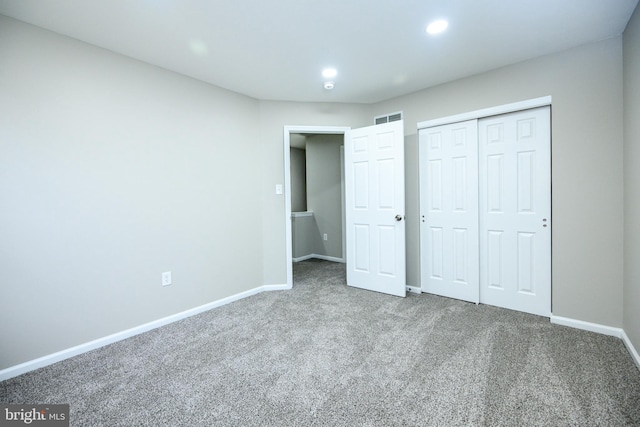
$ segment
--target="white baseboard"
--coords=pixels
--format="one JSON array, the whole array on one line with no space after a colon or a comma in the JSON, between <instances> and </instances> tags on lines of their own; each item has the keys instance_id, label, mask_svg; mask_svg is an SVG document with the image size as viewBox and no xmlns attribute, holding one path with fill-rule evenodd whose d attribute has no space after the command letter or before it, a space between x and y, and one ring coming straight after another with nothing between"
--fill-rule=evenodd
<instances>
[{"instance_id":1,"label":"white baseboard","mask_svg":"<svg viewBox=\"0 0 640 427\"><path fill-rule=\"evenodd\" d=\"M288 290L292 289L292 286L285 284L280 284L278 285L268 285L262 286L262 291L271 291Z\"/></svg>"},{"instance_id":2,"label":"white baseboard","mask_svg":"<svg viewBox=\"0 0 640 427\"><path fill-rule=\"evenodd\" d=\"M314 258L328 261L341 263L345 263L345 260L342 258L333 257L329 256L323 255L314 254L313 256Z\"/></svg>"},{"instance_id":3,"label":"white baseboard","mask_svg":"<svg viewBox=\"0 0 640 427\"><path fill-rule=\"evenodd\" d=\"M625 345L638 369L640 369L640 356L625 332L623 328L617 328L578 320L562 317L552 315L550 319L552 323L598 333L615 337L620 338Z\"/></svg>"},{"instance_id":4,"label":"white baseboard","mask_svg":"<svg viewBox=\"0 0 640 427\"><path fill-rule=\"evenodd\" d=\"M626 333L625 333L623 329L622 333L622 337L621 337L624 343L632 357L639 370L640 368L640 356L634 347Z\"/></svg>"},{"instance_id":5,"label":"white baseboard","mask_svg":"<svg viewBox=\"0 0 640 427\"><path fill-rule=\"evenodd\" d=\"M551 315L550 319L551 323L575 328L598 333L606 335L613 336L618 338L622 338L623 329L619 328L611 327L599 324L582 321L558 316Z\"/></svg>"},{"instance_id":6,"label":"white baseboard","mask_svg":"<svg viewBox=\"0 0 640 427\"><path fill-rule=\"evenodd\" d=\"M230 303L266 291L283 290L292 289L286 285L265 285L246 291L166 317L123 331L63 350L29 361L7 368L0 370L0 382L17 376L52 364L78 355L134 336L157 328L213 309Z\"/></svg>"},{"instance_id":7,"label":"white baseboard","mask_svg":"<svg viewBox=\"0 0 640 427\"><path fill-rule=\"evenodd\" d=\"M422 289L420 287L410 286L407 285L406 288L407 292L415 293L416 294L420 294L422 293Z\"/></svg>"},{"instance_id":8,"label":"white baseboard","mask_svg":"<svg viewBox=\"0 0 640 427\"><path fill-rule=\"evenodd\" d=\"M311 254L296 258L291 259L294 262L299 262L304 261L310 259L317 259L329 261L334 262L345 263L345 262L344 258L340 258L323 255L315 254Z\"/></svg>"},{"instance_id":9,"label":"white baseboard","mask_svg":"<svg viewBox=\"0 0 640 427\"><path fill-rule=\"evenodd\" d=\"M300 257L294 258L292 258L293 263L294 262L298 262L305 261L309 259L311 259L315 257L315 255L311 254Z\"/></svg>"}]
</instances>

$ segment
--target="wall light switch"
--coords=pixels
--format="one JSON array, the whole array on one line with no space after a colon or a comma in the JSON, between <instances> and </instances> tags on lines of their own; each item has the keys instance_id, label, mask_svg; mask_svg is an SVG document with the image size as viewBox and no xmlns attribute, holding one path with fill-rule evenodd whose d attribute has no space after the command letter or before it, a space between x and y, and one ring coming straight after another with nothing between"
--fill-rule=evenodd
<instances>
[{"instance_id":1,"label":"wall light switch","mask_svg":"<svg viewBox=\"0 0 640 427\"><path fill-rule=\"evenodd\" d=\"M170 271L168 272L163 272L162 275L162 286L168 286L172 284L171 272Z\"/></svg>"},{"instance_id":2,"label":"wall light switch","mask_svg":"<svg viewBox=\"0 0 640 427\"><path fill-rule=\"evenodd\" d=\"M275 190L276 194L280 195L283 194L283 186L282 184L278 184L275 186Z\"/></svg>"}]
</instances>

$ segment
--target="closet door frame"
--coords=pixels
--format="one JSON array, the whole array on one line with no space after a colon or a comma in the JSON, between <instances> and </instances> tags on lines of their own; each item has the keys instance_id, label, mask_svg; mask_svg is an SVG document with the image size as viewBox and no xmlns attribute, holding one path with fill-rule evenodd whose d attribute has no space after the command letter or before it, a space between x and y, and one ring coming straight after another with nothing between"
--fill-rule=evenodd
<instances>
[{"instance_id":1,"label":"closet door frame","mask_svg":"<svg viewBox=\"0 0 640 427\"><path fill-rule=\"evenodd\" d=\"M417 125L418 135L423 129L472 120L478 120L493 116L511 113L534 108L552 106L552 96L546 96L538 98L493 107L441 118L420 122ZM421 234L420 243L421 288L423 292L427 292L423 277L426 277L425 270L427 263L425 256L427 249L423 236ZM421 199L421 208L420 229L422 234L424 227L423 221L424 221L422 208L423 204ZM423 165L421 161L419 167L421 175L427 172L423 170ZM549 302L549 315L551 315L551 302ZM422 197L422 189L419 190L420 197ZM551 251L551 247L549 247L549 254Z\"/></svg>"},{"instance_id":2,"label":"closet door frame","mask_svg":"<svg viewBox=\"0 0 640 427\"><path fill-rule=\"evenodd\" d=\"M475 119L480 119L496 115L520 111L539 107L552 106L552 96L545 96L543 97L507 104L454 115L420 122L417 123L417 130L443 125Z\"/></svg>"}]
</instances>

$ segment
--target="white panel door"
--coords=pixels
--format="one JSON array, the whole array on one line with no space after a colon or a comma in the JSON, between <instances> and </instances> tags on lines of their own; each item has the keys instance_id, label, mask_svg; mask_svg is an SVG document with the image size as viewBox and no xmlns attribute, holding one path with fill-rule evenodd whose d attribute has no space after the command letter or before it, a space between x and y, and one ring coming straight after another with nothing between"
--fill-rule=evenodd
<instances>
[{"instance_id":1,"label":"white panel door","mask_svg":"<svg viewBox=\"0 0 640 427\"><path fill-rule=\"evenodd\" d=\"M401 296L406 296L404 173L404 144L403 121L398 121L349 131L345 134L345 185L347 268L347 284L351 286Z\"/></svg>"},{"instance_id":2,"label":"white panel door","mask_svg":"<svg viewBox=\"0 0 640 427\"><path fill-rule=\"evenodd\" d=\"M550 107L543 107L479 120L480 232L480 302L544 316L551 316L551 203L550 136Z\"/></svg>"},{"instance_id":3,"label":"white panel door","mask_svg":"<svg viewBox=\"0 0 640 427\"><path fill-rule=\"evenodd\" d=\"M421 244L421 286L423 291L439 295L477 303L479 299L478 186L478 164L477 119L419 130L421 228L420 232Z\"/></svg>"}]
</instances>

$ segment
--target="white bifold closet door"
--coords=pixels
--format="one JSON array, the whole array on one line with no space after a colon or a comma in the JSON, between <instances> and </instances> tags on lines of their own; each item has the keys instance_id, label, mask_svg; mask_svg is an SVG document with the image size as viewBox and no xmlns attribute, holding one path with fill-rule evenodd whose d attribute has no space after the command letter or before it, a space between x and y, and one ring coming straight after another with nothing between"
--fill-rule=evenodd
<instances>
[{"instance_id":1,"label":"white bifold closet door","mask_svg":"<svg viewBox=\"0 0 640 427\"><path fill-rule=\"evenodd\" d=\"M422 291L468 301L484 303L544 316L551 315L551 230L550 107L544 107L420 130L421 270Z\"/></svg>"}]
</instances>

